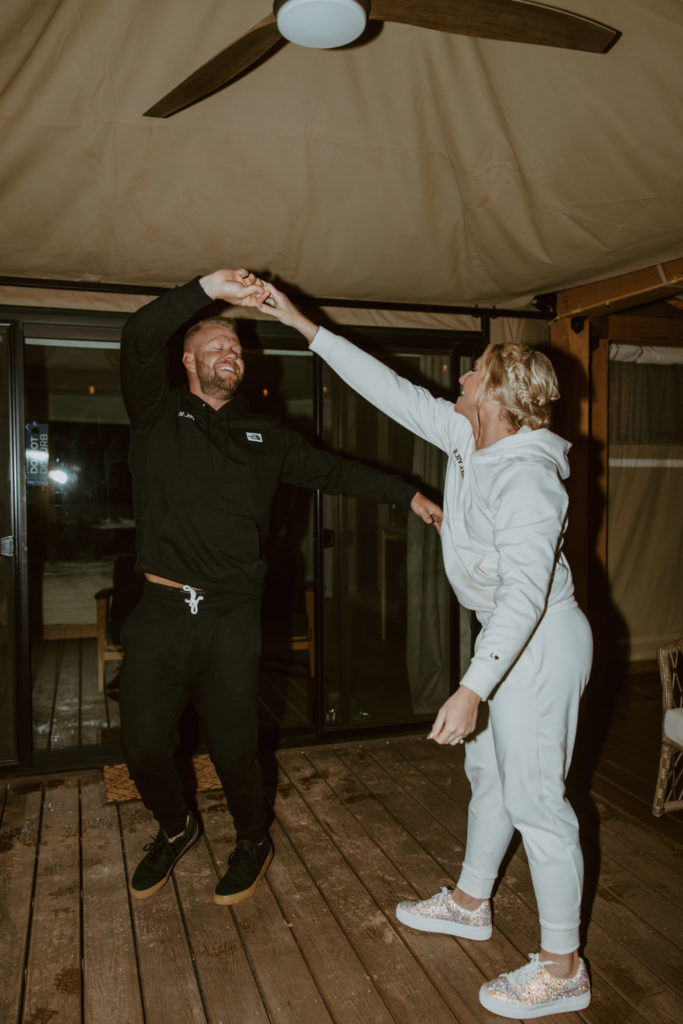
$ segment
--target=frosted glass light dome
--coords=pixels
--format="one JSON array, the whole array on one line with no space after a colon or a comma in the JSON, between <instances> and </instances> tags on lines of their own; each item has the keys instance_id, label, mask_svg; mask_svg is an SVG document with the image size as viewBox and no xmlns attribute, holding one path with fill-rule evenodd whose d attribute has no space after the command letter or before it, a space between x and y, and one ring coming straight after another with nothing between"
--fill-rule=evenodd
<instances>
[{"instance_id":1,"label":"frosted glass light dome","mask_svg":"<svg viewBox=\"0 0 683 1024\"><path fill-rule=\"evenodd\" d=\"M365 29L367 18L367 11L365 6L357 0L286 0L276 11L278 29L285 38L300 45L315 48L333 48L343 46L359 37Z\"/></svg>"}]
</instances>

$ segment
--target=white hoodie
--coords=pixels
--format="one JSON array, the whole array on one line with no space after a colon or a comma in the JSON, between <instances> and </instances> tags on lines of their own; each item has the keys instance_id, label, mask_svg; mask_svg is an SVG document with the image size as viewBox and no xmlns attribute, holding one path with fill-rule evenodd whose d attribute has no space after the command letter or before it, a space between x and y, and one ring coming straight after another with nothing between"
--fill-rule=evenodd
<instances>
[{"instance_id":1,"label":"white hoodie","mask_svg":"<svg viewBox=\"0 0 683 1024\"><path fill-rule=\"evenodd\" d=\"M478 637L474 657L461 682L485 700L519 657L547 609L574 606L571 572L560 551L567 513L567 494L561 481L570 474L566 455L571 445L547 429L524 428L483 449L477 451L469 419L456 412L452 403L414 385L344 339L320 327L311 346L353 389L403 426L447 453L448 460L444 485L444 516L441 535L445 571L460 603L475 612L483 627Z\"/></svg>"}]
</instances>

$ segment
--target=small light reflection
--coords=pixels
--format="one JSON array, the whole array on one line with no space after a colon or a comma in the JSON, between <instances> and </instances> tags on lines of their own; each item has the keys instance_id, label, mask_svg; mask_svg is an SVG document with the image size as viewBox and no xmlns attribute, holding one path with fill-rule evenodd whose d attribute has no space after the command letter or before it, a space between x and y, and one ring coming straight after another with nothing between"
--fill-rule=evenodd
<instances>
[{"instance_id":1,"label":"small light reflection","mask_svg":"<svg viewBox=\"0 0 683 1024\"><path fill-rule=\"evenodd\" d=\"M96 390L95 386L91 385L89 386L88 387L88 392L90 395L94 395L96 391Z\"/></svg>"},{"instance_id":2,"label":"small light reflection","mask_svg":"<svg viewBox=\"0 0 683 1024\"><path fill-rule=\"evenodd\" d=\"M263 388L262 391L262 396L264 397L268 397L269 395L269 389L267 388Z\"/></svg>"},{"instance_id":3,"label":"small light reflection","mask_svg":"<svg viewBox=\"0 0 683 1024\"><path fill-rule=\"evenodd\" d=\"M67 483L68 479L68 475L64 470L60 469L56 469L49 472L49 476L51 480L60 485Z\"/></svg>"}]
</instances>

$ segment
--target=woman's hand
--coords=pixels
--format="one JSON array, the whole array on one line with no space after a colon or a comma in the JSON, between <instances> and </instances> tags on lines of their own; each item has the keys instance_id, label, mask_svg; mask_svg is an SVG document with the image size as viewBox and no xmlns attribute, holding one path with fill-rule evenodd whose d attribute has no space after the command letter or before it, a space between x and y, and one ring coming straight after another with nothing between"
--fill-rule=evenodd
<instances>
[{"instance_id":1,"label":"woman's hand","mask_svg":"<svg viewBox=\"0 0 683 1024\"><path fill-rule=\"evenodd\" d=\"M202 288L211 299L225 301L234 305L249 306L255 306L266 299L267 293L263 282L243 267L236 270L223 268L201 278L199 282Z\"/></svg>"},{"instance_id":2,"label":"woman's hand","mask_svg":"<svg viewBox=\"0 0 683 1024\"><path fill-rule=\"evenodd\" d=\"M443 511L441 507L426 497L419 490L413 497L410 506L413 512L428 525L433 525L440 536L441 526L443 518Z\"/></svg>"},{"instance_id":3,"label":"woman's hand","mask_svg":"<svg viewBox=\"0 0 683 1024\"><path fill-rule=\"evenodd\" d=\"M264 282L263 285L267 295L257 303L258 311L271 315L287 326L292 327L300 332L310 344L317 333L318 327L298 310L286 295L269 282Z\"/></svg>"},{"instance_id":4,"label":"woman's hand","mask_svg":"<svg viewBox=\"0 0 683 1024\"><path fill-rule=\"evenodd\" d=\"M460 743L476 729L478 710L481 699L474 691L465 686L460 686L456 691L442 706L437 715L431 731L427 738L443 745Z\"/></svg>"}]
</instances>

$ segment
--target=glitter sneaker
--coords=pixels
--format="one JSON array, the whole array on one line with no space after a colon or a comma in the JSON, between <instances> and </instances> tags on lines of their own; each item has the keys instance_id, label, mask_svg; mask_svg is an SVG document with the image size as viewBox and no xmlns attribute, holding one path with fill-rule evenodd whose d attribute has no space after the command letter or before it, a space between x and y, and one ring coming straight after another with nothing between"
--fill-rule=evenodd
<instances>
[{"instance_id":1,"label":"glitter sneaker","mask_svg":"<svg viewBox=\"0 0 683 1024\"><path fill-rule=\"evenodd\" d=\"M589 1006L591 997L590 983L584 961L580 959L578 970L574 976L566 979L558 978L547 971L544 965L553 961L540 961L539 954L531 954L529 963L514 971L502 974L482 986L479 995L481 1004L490 1011L503 1017L517 1019L528 1019L547 1015L584 1009Z\"/></svg>"},{"instance_id":2,"label":"glitter sneaker","mask_svg":"<svg viewBox=\"0 0 683 1024\"><path fill-rule=\"evenodd\" d=\"M400 922L421 931L444 933L475 940L488 940L492 934L490 902L486 900L473 912L459 906L453 899L448 889L444 886L440 892L428 899L417 902L406 901L398 904L396 908L396 917Z\"/></svg>"}]
</instances>

